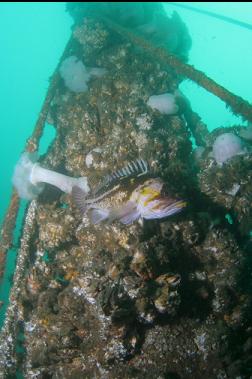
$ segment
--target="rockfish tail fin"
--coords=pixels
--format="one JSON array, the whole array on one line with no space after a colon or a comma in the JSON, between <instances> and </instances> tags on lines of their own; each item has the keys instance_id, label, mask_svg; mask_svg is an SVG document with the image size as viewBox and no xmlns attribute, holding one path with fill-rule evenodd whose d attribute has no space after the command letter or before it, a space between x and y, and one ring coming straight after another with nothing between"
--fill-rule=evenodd
<instances>
[{"instance_id":1,"label":"rockfish tail fin","mask_svg":"<svg viewBox=\"0 0 252 379\"><path fill-rule=\"evenodd\" d=\"M72 191L72 197L74 201L74 202L80 211L83 215L87 212L88 206L86 203L86 194L81 188L77 186L73 186Z\"/></svg>"}]
</instances>

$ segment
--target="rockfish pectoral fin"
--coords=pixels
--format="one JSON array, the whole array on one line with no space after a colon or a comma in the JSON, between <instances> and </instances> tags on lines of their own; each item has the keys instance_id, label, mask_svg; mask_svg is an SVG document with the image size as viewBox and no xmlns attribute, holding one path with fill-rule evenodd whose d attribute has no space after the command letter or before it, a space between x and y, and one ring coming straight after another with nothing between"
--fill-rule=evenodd
<instances>
[{"instance_id":1,"label":"rockfish pectoral fin","mask_svg":"<svg viewBox=\"0 0 252 379\"><path fill-rule=\"evenodd\" d=\"M97 224L103 222L105 222L109 224L116 220L120 221L124 224L129 224L136 220L140 215L139 211L137 209L136 204L130 201L128 201L128 202L121 206L122 207L112 208L108 208L106 209L95 207L90 210L90 217L91 221L93 224Z\"/></svg>"},{"instance_id":2,"label":"rockfish pectoral fin","mask_svg":"<svg viewBox=\"0 0 252 379\"><path fill-rule=\"evenodd\" d=\"M182 200L171 202L171 199L167 198L165 198L157 201L153 201L147 209L143 211L142 216L146 219L158 219L167 217L175 214L180 212L186 206L186 202Z\"/></svg>"},{"instance_id":3,"label":"rockfish pectoral fin","mask_svg":"<svg viewBox=\"0 0 252 379\"><path fill-rule=\"evenodd\" d=\"M126 225L131 224L138 219L141 215L135 204L134 205L131 209L129 206L127 212L123 217L119 218L119 220L120 222Z\"/></svg>"},{"instance_id":4,"label":"rockfish pectoral fin","mask_svg":"<svg viewBox=\"0 0 252 379\"><path fill-rule=\"evenodd\" d=\"M115 220L118 220L125 225L133 223L134 221L140 217L140 213L137 208L137 206L134 202L130 201L128 201L120 207L118 208L112 209L110 213L109 220L111 222Z\"/></svg>"}]
</instances>

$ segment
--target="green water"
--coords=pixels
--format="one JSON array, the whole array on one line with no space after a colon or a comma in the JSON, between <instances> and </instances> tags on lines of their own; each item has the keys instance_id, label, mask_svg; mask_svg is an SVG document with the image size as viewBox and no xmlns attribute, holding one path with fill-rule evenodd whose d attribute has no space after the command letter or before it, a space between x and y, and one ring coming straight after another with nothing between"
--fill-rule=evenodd
<instances>
[{"instance_id":1,"label":"green water","mask_svg":"<svg viewBox=\"0 0 252 379\"><path fill-rule=\"evenodd\" d=\"M1 52L0 89L1 109L0 118L1 134L0 169L2 176L0 183L1 202L0 207L0 216L1 224L9 202L11 191L11 179L14 166L24 147L26 140L31 134L48 87L49 78L53 71L70 35L72 21L69 15L65 11L65 3L0 3L0 38ZM0 325L2 322L11 281L11 275L15 262L16 249L8 252L7 263L8 270L5 274L3 283L0 289L0 300L5 302L0 314ZM41 148L43 153L54 134L53 127L48 125L46 129L46 135L43 139ZM15 235L17 236L22 222L18 222Z\"/></svg>"},{"instance_id":2,"label":"green water","mask_svg":"<svg viewBox=\"0 0 252 379\"><path fill-rule=\"evenodd\" d=\"M13 167L24 147L26 140L32 132L48 86L48 80L53 71L69 37L72 21L65 11L65 3L0 3L0 36L1 54L0 87L1 107L0 121L1 129L1 142L0 157L2 177L1 182L1 196L0 217L1 221L8 203L11 186L11 178Z\"/></svg>"},{"instance_id":3,"label":"green water","mask_svg":"<svg viewBox=\"0 0 252 379\"><path fill-rule=\"evenodd\" d=\"M9 201L11 190L11 178L14 166L24 148L25 141L31 134L48 87L48 80L54 69L71 33L72 20L65 10L65 3L0 3L0 43L1 47L0 76L0 122L1 130L0 169L1 174L0 187L1 200L0 207L0 221L2 222ZM180 9L173 5L165 4L168 14L176 10L187 25L193 41L189 62L228 89L252 102L252 78L251 74L252 60L252 49L251 45L252 31L205 15L201 15L188 10ZM179 87L190 100L194 110L199 113L210 130L220 126L226 126L242 122L230 113L222 102L194 84L186 81ZM208 10L252 24L252 3L190 3ZM8 256L8 271L5 276L0 295L0 299L6 303L10 284L9 277L14 266L16 250L11 250ZM54 132L53 127L48 125L46 129L46 135L42 142L42 151L45 151L49 141L53 138ZM0 322L1 323L5 307L3 307ZM18 236L19 225L16 231Z\"/></svg>"}]
</instances>

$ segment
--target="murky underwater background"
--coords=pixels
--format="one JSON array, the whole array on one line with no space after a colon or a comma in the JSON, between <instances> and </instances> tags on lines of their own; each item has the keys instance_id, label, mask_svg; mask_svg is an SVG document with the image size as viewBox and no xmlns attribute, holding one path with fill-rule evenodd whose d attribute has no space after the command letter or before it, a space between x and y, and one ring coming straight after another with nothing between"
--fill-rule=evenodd
<instances>
[{"instance_id":1,"label":"murky underwater background","mask_svg":"<svg viewBox=\"0 0 252 379\"><path fill-rule=\"evenodd\" d=\"M24 147L26 139L31 135L48 86L48 81L56 66L71 33L71 26L73 22L70 16L65 10L65 3L24 3L0 3L0 44L1 48L0 75L0 124L1 128L0 153L0 170L1 174L0 187L0 221L2 222L11 195L11 178L14 166ZM165 7L169 16L175 9L186 24L192 39L192 47L189 54L189 63L203 71L217 82L236 94L252 103L252 78L251 74L252 60L252 31L239 26L166 3ZM236 117L226 109L225 104L215 97L193 83L185 80L180 88L189 99L193 108L202 118L210 130L223 126L232 125L236 123L241 124L241 119ZM248 23L252 25L252 3L200 3L188 3L193 6L207 10ZM5 275L0 291L0 301L5 302L0 311L0 324L2 324L14 264L15 248L8 253L8 269ZM54 136L54 131L52 125L47 125L41 145L40 153L44 153L48 145ZM21 225L19 221L17 231Z\"/></svg>"}]
</instances>

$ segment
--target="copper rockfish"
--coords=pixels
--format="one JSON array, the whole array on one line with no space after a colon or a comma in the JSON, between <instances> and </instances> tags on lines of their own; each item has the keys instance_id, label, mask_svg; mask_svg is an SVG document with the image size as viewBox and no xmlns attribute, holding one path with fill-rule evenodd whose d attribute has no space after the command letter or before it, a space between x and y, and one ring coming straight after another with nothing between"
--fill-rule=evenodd
<instances>
[{"instance_id":1,"label":"copper rockfish","mask_svg":"<svg viewBox=\"0 0 252 379\"><path fill-rule=\"evenodd\" d=\"M73 199L83 215L88 214L92 223L97 224L104 221L110 223L117 220L124 224L130 224L139 219L159 219L167 217L180 212L186 205L185 201L181 200L176 200L168 196L162 195L162 189L165 183L159 178L145 178L149 171L148 163L142 159L138 159L129 163L124 167L105 177L101 183L93 192L92 198L87 198L85 193L78 187L74 186L72 191Z\"/></svg>"}]
</instances>

